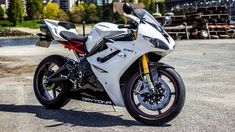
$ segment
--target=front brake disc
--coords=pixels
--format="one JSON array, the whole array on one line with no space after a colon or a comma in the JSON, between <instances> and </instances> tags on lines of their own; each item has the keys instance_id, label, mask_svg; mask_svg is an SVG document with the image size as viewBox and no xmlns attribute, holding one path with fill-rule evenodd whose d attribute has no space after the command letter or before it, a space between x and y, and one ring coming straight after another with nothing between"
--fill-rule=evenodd
<instances>
[{"instance_id":1,"label":"front brake disc","mask_svg":"<svg viewBox=\"0 0 235 132\"><path fill-rule=\"evenodd\" d=\"M165 108L170 101L171 96L170 93L171 93L170 88L167 84L163 79L159 78L158 83L161 83L161 87L163 90L162 94L162 98L157 102L156 101L152 102L149 101L148 97L146 97L146 94L151 94L148 89L149 89L147 84L142 85L142 90L140 91L138 91L139 90L141 89L139 88L136 89L137 91L139 94L137 94L138 102L139 100L140 104L149 110L155 111L161 109ZM141 86L139 85L138 85L139 87ZM148 92L148 93L146 92L147 90ZM138 83L140 83L139 81Z\"/></svg>"}]
</instances>

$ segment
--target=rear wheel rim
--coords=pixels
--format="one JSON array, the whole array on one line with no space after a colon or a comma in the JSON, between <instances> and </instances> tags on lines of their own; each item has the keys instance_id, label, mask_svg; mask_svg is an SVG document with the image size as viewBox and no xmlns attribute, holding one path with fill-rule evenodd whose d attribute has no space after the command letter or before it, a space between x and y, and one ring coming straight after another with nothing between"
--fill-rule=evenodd
<instances>
[{"instance_id":1,"label":"rear wheel rim","mask_svg":"<svg viewBox=\"0 0 235 132\"><path fill-rule=\"evenodd\" d=\"M56 63L52 62L47 62L47 63L43 65L39 71L38 77L37 80L37 90L39 94L42 99L49 102L58 99L62 91L63 83L55 83L49 84L47 80L50 75L55 72L59 69L59 67Z\"/></svg>"}]
</instances>

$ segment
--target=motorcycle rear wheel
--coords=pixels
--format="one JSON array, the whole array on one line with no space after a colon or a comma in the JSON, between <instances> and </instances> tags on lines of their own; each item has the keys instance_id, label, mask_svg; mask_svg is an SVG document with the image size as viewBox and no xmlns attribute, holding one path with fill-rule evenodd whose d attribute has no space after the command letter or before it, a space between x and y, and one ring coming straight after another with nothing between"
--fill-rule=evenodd
<instances>
[{"instance_id":1,"label":"motorcycle rear wheel","mask_svg":"<svg viewBox=\"0 0 235 132\"><path fill-rule=\"evenodd\" d=\"M174 88L167 90L162 90L165 91L170 91L170 93L168 92L169 97L166 97L170 100L168 101L164 101L163 105L161 105L162 108L160 109L160 105L161 101L163 101L165 97L160 97L160 101L152 102L153 106L149 105L151 103L147 101L150 99L141 96L143 95L139 95L139 97L135 97L139 94L136 90L138 83L142 78L142 76L138 70L132 77L131 77L127 83L127 84L124 89L123 95L124 101L126 108L130 115L138 121L146 125L156 126L160 126L174 119L180 112L184 104L185 100L185 87L182 79L180 76L174 69L170 68L161 68L157 70L159 78L168 78L169 80L167 83L173 82L171 86ZM161 79L163 83L167 82L163 79ZM170 86L165 86L170 89ZM143 97L143 101L139 101L142 99ZM156 107L155 109L153 108Z\"/></svg>"},{"instance_id":2,"label":"motorcycle rear wheel","mask_svg":"<svg viewBox=\"0 0 235 132\"><path fill-rule=\"evenodd\" d=\"M34 88L34 92L39 102L44 106L49 109L58 109L62 107L67 104L70 100L70 98L68 98L69 89L68 86L68 82L64 82L48 83L46 82L46 78L49 76L61 67L66 63L66 59L64 57L57 55L52 55L47 57L43 60L41 62L38 66L35 73L33 83Z\"/></svg>"}]
</instances>

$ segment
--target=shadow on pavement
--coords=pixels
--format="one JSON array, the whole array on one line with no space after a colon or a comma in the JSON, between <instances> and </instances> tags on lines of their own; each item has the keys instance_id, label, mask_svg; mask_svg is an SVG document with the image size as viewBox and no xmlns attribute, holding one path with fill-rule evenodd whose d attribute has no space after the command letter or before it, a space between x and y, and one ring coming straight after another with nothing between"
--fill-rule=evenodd
<instances>
[{"instance_id":1,"label":"shadow on pavement","mask_svg":"<svg viewBox=\"0 0 235 132\"><path fill-rule=\"evenodd\" d=\"M125 120L118 116L107 115L102 113L94 112L88 112L73 110L67 110L63 109L57 110L50 110L45 108L45 107L34 105L24 105L4 104L0 104L0 111L7 112L22 113L26 113L35 114L35 116L41 119L49 120L53 120L59 122L63 122L58 124L47 126L45 127L54 127L59 126L65 124L70 124L73 126L77 126L96 127L101 127L116 126L120 125L121 126L127 126L127 127L135 125L137 126L141 126L141 124L136 121L129 120Z\"/></svg>"}]
</instances>

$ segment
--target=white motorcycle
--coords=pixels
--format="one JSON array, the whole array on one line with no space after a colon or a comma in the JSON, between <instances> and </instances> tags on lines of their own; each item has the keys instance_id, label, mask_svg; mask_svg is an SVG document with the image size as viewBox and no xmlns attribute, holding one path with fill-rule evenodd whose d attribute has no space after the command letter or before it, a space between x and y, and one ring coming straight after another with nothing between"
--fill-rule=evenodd
<instances>
[{"instance_id":1,"label":"white motorcycle","mask_svg":"<svg viewBox=\"0 0 235 132\"><path fill-rule=\"evenodd\" d=\"M160 60L174 49L175 45L174 41L150 13L143 9L133 9L132 5L127 3L123 5L124 16L130 20L129 24L120 25L104 22L99 23L94 26L88 37L82 37L78 36L74 24L67 22L45 19L45 24L40 27L43 33L37 34L41 37L36 46L48 47L53 40L57 41L62 44L67 48L73 51L77 59L76 60L58 55L52 55L45 58L37 67L34 78L34 88L35 94L40 103L47 108L52 109L58 109L68 103L70 99L76 99L89 102L109 105L113 105L125 107L132 117L146 125L162 125L172 120L180 113L185 101L185 87L182 79L172 66L159 62ZM171 21L170 17L166 17L165 24Z\"/></svg>"}]
</instances>

